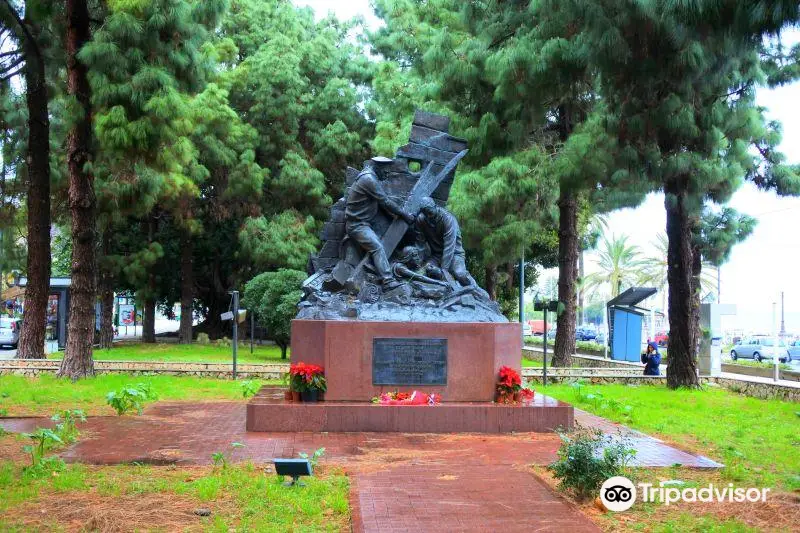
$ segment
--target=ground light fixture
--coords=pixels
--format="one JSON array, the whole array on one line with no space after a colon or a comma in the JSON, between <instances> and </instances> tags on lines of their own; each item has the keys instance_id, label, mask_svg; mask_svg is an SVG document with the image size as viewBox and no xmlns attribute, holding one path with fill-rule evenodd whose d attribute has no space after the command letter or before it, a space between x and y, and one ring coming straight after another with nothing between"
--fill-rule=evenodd
<instances>
[{"instance_id":1,"label":"ground light fixture","mask_svg":"<svg viewBox=\"0 0 800 533\"><path fill-rule=\"evenodd\" d=\"M281 458L274 458L275 473L279 475L291 476L292 480L284 483L287 487L296 485L301 486L305 486L305 484L299 481L300 476L313 476L311 463L308 459L296 458L287 459Z\"/></svg>"}]
</instances>

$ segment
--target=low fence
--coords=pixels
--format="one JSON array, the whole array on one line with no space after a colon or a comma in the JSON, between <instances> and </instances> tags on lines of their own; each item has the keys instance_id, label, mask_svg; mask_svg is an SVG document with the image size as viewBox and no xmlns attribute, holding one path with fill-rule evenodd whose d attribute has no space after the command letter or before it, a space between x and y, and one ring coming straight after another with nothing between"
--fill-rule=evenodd
<instances>
[{"instance_id":1,"label":"low fence","mask_svg":"<svg viewBox=\"0 0 800 533\"><path fill-rule=\"evenodd\" d=\"M757 367L724 362L721 366L722 372L767 378L772 379L774 376L774 367ZM779 369L779 379L800 382L800 372L791 370Z\"/></svg>"}]
</instances>

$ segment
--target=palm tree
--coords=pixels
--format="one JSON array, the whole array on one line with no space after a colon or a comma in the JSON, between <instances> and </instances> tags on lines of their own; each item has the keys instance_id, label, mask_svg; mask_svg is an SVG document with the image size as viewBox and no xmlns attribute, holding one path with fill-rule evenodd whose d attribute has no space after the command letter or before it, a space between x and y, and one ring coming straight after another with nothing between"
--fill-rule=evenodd
<instances>
[{"instance_id":1,"label":"palm tree","mask_svg":"<svg viewBox=\"0 0 800 533\"><path fill-rule=\"evenodd\" d=\"M662 312L666 313L667 275L667 255L668 239L666 233L658 233L656 240L651 243L655 249L655 253L644 258L641 262L641 276L638 282L655 287L662 295ZM704 261L702 267L700 279L701 295L715 288L717 280L716 276L717 268L710 263Z\"/></svg>"},{"instance_id":2,"label":"palm tree","mask_svg":"<svg viewBox=\"0 0 800 533\"><path fill-rule=\"evenodd\" d=\"M589 290L608 283L612 298L618 296L623 287L634 286L641 278L641 254L637 246L628 244L628 237L624 235L618 238L613 235L609 238L604 236L598 250L597 265L599 270L585 276L583 285L585 290Z\"/></svg>"},{"instance_id":3,"label":"palm tree","mask_svg":"<svg viewBox=\"0 0 800 533\"><path fill-rule=\"evenodd\" d=\"M584 239L584 246L581 247L579 258L579 270L578 274L579 278L578 287L578 304L581 314L581 324L585 323L585 296L586 288L584 280L585 274L584 264L586 251L590 250L595 248L597 239L604 234L608 227L608 218L606 214L594 214L588 224L586 233Z\"/></svg>"}]
</instances>

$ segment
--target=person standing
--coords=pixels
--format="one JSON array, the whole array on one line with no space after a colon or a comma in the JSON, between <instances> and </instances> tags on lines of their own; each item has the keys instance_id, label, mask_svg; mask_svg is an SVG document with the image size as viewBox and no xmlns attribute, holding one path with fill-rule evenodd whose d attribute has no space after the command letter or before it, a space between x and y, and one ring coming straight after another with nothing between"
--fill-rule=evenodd
<instances>
[{"instance_id":1,"label":"person standing","mask_svg":"<svg viewBox=\"0 0 800 533\"><path fill-rule=\"evenodd\" d=\"M646 351L641 357L642 364L645 364L644 375L655 376L660 376L660 370L659 368L661 360L661 356L656 342L650 341L647 345Z\"/></svg>"}]
</instances>

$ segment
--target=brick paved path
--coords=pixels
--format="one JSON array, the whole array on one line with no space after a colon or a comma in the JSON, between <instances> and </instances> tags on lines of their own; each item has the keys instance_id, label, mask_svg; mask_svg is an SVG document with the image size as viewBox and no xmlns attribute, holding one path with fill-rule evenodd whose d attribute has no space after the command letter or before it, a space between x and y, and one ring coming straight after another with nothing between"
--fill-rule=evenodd
<instances>
[{"instance_id":1,"label":"brick paved path","mask_svg":"<svg viewBox=\"0 0 800 533\"><path fill-rule=\"evenodd\" d=\"M93 417L81 425L82 439L62 454L65 460L97 464L113 464L138 461L153 464L209 464L212 452L227 451L233 460L268 462L275 457L296 457L299 452L326 447L325 461L344 466L350 475L354 530L367 532L402 531L596 531L590 520L556 495L528 470L530 464L546 465L555 458L559 437L547 434L488 435L379 434L373 433L249 433L245 431L245 403L237 402L180 403L164 402L150 406L143 416ZM576 420L583 425L593 425L613 434L620 428L630 436L638 452L636 463L650 466L669 466L675 463L699 467L716 466L712 461L683 452L650 437L576 409ZM47 418L1 419L0 424L10 431L30 431L37 426L51 424ZM242 442L246 447L231 449L231 442Z\"/></svg>"}]
</instances>

